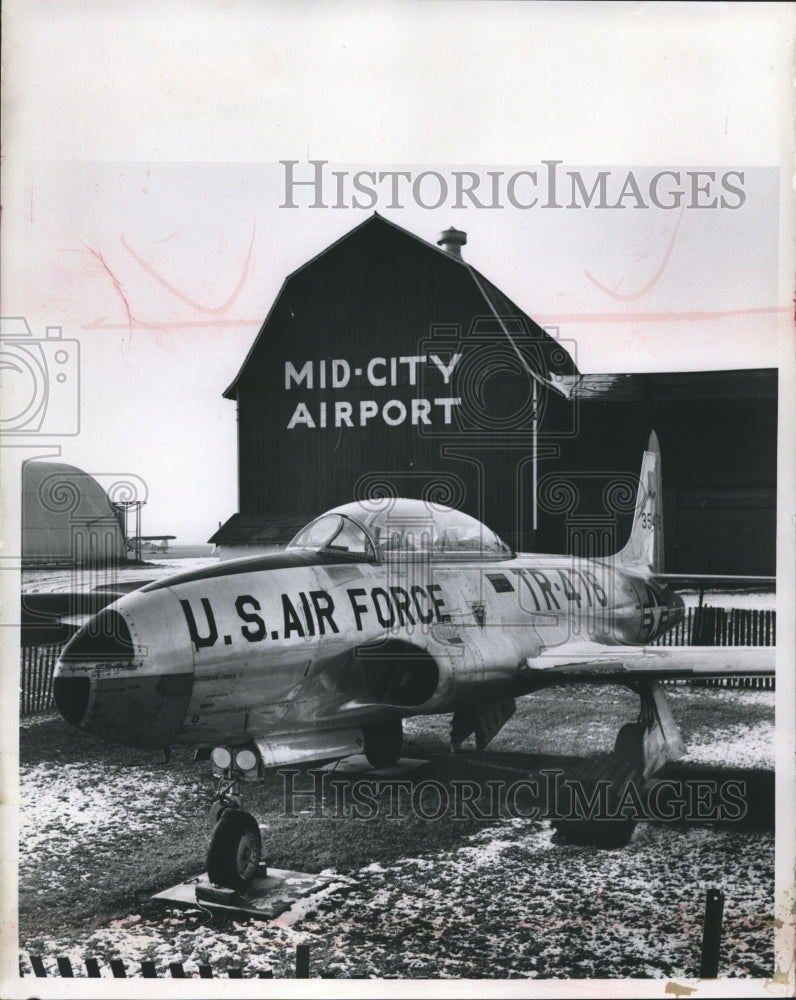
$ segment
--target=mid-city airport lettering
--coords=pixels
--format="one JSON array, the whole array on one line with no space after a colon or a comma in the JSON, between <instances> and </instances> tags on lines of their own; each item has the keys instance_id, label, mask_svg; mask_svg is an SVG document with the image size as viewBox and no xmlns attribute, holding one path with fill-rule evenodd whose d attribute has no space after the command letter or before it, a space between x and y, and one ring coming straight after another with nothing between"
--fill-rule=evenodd
<instances>
[{"instance_id":1,"label":"mid-city airport lettering","mask_svg":"<svg viewBox=\"0 0 796 1000\"><path fill-rule=\"evenodd\" d=\"M418 386L428 372L435 381L441 380L443 386L448 386L461 354L454 354L448 359L430 352L429 354L371 358L361 365L353 365L343 358L309 360L300 365L286 360L284 368L284 390L300 388L306 391L332 391L361 386L379 389L400 386ZM451 425L453 408L461 405L460 397L436 394L428 398L424 396L404 400L393 398L382 402L374 399L302 401L297 403L287 424L288 431L300 427L309 429L366 427L374 418L389 426L398 426L408 421L413 425L428 425L441 420L444 425Z\"/></svg>"}]
</instances>

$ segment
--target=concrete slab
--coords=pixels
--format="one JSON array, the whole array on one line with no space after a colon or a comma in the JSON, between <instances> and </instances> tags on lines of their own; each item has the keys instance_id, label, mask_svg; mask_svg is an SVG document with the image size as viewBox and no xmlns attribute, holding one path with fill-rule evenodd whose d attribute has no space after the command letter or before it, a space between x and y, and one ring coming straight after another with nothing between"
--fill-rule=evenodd
<instances>
[{"instance_id":1,"label":"concrete slab","mask_svg":"<svg viewBox=\"0 0 796 1000\"><path fill-rule=\"evenodd\" d=\"M347 883L352 880L336 874L312 874L261 866L261 872L246 890L221 889L211 883L205 872L154 895L151 899L184 908L202 908L232 916L271 920L288 910L297 902L324 890L333 884Z\"/></svg>"}]
</instances>

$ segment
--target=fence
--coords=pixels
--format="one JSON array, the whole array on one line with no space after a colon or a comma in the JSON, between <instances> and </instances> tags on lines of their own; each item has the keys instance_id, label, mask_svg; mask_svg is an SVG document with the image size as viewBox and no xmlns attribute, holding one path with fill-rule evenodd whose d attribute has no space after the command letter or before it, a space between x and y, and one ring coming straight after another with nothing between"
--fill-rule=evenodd
<instances>
[{"instance_id":1,"label":"fence","mask_svg":"<svg viewBox=\"0 0 796 1000\"><path fill-rule=\"evenodd\" d=\"M655 641L653 645L764 646L776 646L776 612L772 610L724 608L707 606L687 609L683 620Z\"/></svg>"},{"instance_id":2,"label":"fence","mask_svg":"<svg viewBox=\"0 0 796 1000\"><path fill-rule=\"evenodd\" d=\"M663 646L776 646L776 614L775 610L726 608L706 606L687 609L682 621L655 641L652 645ZM699 686L765 689L770 690L775 689L775 678L771 676L735 676L731 677L691 679L669 683L686 683Z\"/></svg>"},{"instance_id":3,"label":"fence","mask_svg":"<svg viewBox=\"0 0 796 1000\"><path fill-rule=\"evenodd\" d=\"M54 667L63 645L21 646L21 680L20 713L25 715L48 711L52 706L52 687Z\"/></svg>"},{"instance_id":4,"label":"fence","mask_svg":"<svg viewBox=\"0 0 796 1000\"><path fill-rule=\"evenodd\" d=\"M296 946L295 963L295 979L310 979L310 947L306 944L300 944ZM41 956L29 954L30 972L21 959L19 965L20 979L33 973L36 978L46 978L50 975ZM51 971L53 975L62 978L77 978L70 959L64 955L55 958L56 968ZM260 970L256 976L246 976L244 968L239 966L231 966L226 969L226 978L233 979L252 978L269 979L274 978L271 970ZM108 964L113 978L136 978L139 974L134 969L129 972L122 959L111 959ZM86 978L103 978L99 961L95 958L86 958L84 962ZM160 978L155 962L149 960L145 960L140 963L140 978ZM177 961L169 963L169 976L174 979L193 978L185 969L182 962ZM215 978L212 967L208 964L198 964L199 978ZM321 973L320 978L335 978L331 974Z\"/></svg>"}]
</instances>

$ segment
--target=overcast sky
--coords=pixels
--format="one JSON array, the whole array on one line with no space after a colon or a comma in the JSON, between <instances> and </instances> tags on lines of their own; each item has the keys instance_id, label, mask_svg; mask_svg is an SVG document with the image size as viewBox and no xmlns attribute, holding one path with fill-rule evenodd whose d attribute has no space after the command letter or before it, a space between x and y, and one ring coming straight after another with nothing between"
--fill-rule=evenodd
<instances>
[{"instance_id":1,"label":"overcast sky","mask_svg":"<svg viewBox=\"0 0 796 1000\"><path fill-rule=\"evenodd\" d=\"M582 371L634 371L775 366L790 349L790 224L781 225L790 169L792 5L698 4L353 3L175 2L157 4L18 1L4 5L3 316L25 316L36 338L60 325L72 365L79 349L80 422L78 434L34 438L61 447L62 459L101 475L135 474L148 484L144 533L175 533L181 542L203 541L237 509L236 404L223 398L287 274L369 216L374 206L352 208L351 176L358 172L433 172L449 182L458 170L500 175L502 208L455 207L452 195L435 205L435 175L394 202L380 186L375 207L382 214L430 242L451 223L469 233L465 256L541 324L558 327ZM296 189L296 208L285 207L285 160L297 160L296 177L309 178L315 158L343 177L342 208L330 178L324 208L309 208L310 189ZM606 207L569 207L574 173L589 187L605 171ZM558 207L544 208L547 161L558 160ZM73 379L52 407L45 431L57 433L56 406L71 407ZM680 207L658 207L650 194L651 177L663 171L657 199L667 205L683 190Z\"/></svg>"}]
</instances>

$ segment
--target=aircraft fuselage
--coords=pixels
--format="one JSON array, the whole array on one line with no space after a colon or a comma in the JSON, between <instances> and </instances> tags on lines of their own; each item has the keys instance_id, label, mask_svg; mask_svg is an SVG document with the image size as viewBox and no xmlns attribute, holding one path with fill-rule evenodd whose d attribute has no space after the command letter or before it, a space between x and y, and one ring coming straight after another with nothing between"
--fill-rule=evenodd
<instances>
[{"instance_id":1,"label":"aircraft fuselage","mask_svg":"<svg viewBox=\"0 0 796 1000\"><path fill-rule=\"evenodd\" d=\"M257 737L358 724L362 720L451 712L460 707L515 694L522 669L529 661L543 669L545 652L577 638L613 645L646 645L682 618L682 600L668 588L618 567L615 562L542 555L519 555L505 560L441 561L400 557L378 563L346 559L310 551L290 551L230 562L157 581L116 601L70 640L56 671L55 692L58 707L69 722L105 740L136 746L214 746L223 742L240 744Z\"/></svg>"}]
</instances>

